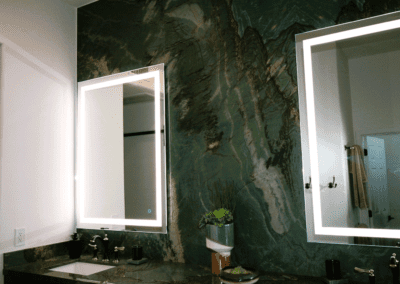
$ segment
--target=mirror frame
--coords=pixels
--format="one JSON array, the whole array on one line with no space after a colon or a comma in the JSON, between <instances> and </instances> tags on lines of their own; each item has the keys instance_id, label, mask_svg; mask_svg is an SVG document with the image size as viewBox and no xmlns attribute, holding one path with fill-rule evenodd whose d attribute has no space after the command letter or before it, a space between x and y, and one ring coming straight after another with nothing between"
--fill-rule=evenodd
<instances>
[{"instance_id":1,"label":"mirror frame","mask_svg":"<svg viewBox=\"0 0 400 284\"><path fill-rule=\"evenodd\" d=\"M80 82L78 82L77 115L76 164L75 182L76 184L76 205L77 227L89 229L99 229L100 225L121 225L139 227L139 230L133 228L134 231L141 231L161 233L167 233L167 201L166 203L167 178L166 165L168 160L166 151L167 139L168 135L165 133L161 135L163 129L166 133L167 115L166 113L164 63L111 75ZM89 91L133 82L154 77L155 119L155 146L156 168L156 220L138 219L98 218L89 218L84 216L85 199L84 190L85 169L82 162L85 158L85 141L83 133L85 132L85 92ZM162 107L164 115L164 125L161 125L161 121L160 117ZM162 154L166 162L162 166ZM165 173L163 178L162 173ZM155 230L150 229L155 227Z\"/></svg>"},{"instance_id":2,"label":"mirror frame","mask_svg":"<svg viewBox=\"0 0 400 284\"><path fill-rule=\"evenodd\" d=\"M389 238L398 239L400 235L400 230L388 229L356 228L334 227L322 227L322 213L320 194L319 169L318 160L314 96L312 70L312 65L311 48L317 45L335 42L340 40L349 39L361 36L400 28L400 11L387 14L321 29L296 35L296 53L300 120L302 158L303 170L303 179L304 183L308 183L311 176L312 212L307 213L306 188L304 191L308 240L311 234L317 235L334 236ZM315 225L309 228L310 223Z\"/></svg>"}]
</instances>

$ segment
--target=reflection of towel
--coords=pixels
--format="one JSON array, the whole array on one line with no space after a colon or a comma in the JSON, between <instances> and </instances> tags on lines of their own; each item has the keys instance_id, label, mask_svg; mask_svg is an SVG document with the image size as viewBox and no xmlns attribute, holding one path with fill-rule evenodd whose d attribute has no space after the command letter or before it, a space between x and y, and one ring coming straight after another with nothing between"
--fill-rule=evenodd
<instances>
[{"instance_id":1,"label":"reflection of towel","mask_svg":"<svg viewBox=\"0 0 400 284\"><path fill-rule=\"evenodd\" d=\"M353 175L353 186L355 206L361 209L368 208L368 202L366 190L364 183L367 182L367 178L364 166L363 155L363 151L361 147L357 145L353 145L350 154L352 158L350 164L350 171Z\"/></svg>"}]
</instances>

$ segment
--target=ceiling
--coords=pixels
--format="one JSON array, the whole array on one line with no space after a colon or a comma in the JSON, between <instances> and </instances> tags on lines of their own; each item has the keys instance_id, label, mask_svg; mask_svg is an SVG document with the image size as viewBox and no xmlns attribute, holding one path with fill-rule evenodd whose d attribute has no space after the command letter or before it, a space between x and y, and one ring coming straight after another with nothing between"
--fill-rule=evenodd
<instances>
[{"instance_id":1,"label":"ceiling","mask_svg":"<svg viewBox=\"0 0 400 284\"><path fill-rule=\"evenodd\" d=\"M99 0L59 0L65 3L70 5L71 6L78 8L97 1Z\"/></svg>"}]
</instances>

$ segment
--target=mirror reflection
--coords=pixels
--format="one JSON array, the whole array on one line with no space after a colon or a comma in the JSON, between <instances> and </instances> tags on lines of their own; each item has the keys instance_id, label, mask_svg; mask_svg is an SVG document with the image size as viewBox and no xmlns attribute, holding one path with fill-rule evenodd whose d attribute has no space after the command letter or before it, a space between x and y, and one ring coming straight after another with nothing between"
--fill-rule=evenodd
<instances>
[{"instance_id":1,"label":"mirror reflection","mask_svg":"<svg viewBox=\"0 0 400 284\"><path fill-rule=\"evenodd\" d=\"M125 205L125 218L134 219L155 219L156 206L155 199L156 186L155 177L155 136L154 93L154 78L153 78L123 85L123 118L124 140L124 183Z\"/></svg>"},{"instance_id":2,"label":"mirror reflection","mask_svg":"<svg viewBox=\"0 0 400 284\"><path fill-rule=\"evenodd\" d=\"M400 199L398 195L400 188L400 99L399 93L400 87L400 12L385 15L297 35L296 36L296 47L298 70L300 123L301 127L303 173L308 241L337 243L394 246L400 239Z\"/></svg>"},{"instance_id":3,"label":"mirror reflection","mask_svg":"<svg viewBox=\"0 0 400 284\"><path fill-rule=\"evenodd\" d=\"M84 228L103 227L109 225L114 225L111 229L129 229L145 231L154 231L151 227L160 227L162 232L166 232L166 140L164 136L165 114L163 63L145 68L91 80L79 84L79 106L78 173L79 181L77 185L79 210L79 226Z\"/></svg>"},{"instance_id":4,"label":"mirror reflection","mask_svg":"<svg viewBox=\"0 0 400 284\"><path fill-rule=\"evenodd\" d=\"M397 220L400 220L400 200L398 196L400 173L400 111L400 97L397 92L400 88L400 29L397 30L329 43L312 48L312 53L316 122L319 168L321 191L322 227L385 228L399 228Z\"/></svg>"}]
</instances>

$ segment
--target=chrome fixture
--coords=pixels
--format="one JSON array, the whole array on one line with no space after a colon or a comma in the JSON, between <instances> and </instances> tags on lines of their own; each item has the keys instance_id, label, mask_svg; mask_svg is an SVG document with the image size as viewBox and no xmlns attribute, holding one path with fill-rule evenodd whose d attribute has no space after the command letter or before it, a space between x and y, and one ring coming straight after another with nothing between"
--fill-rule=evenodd
<instances>
[{"instance_id":1,"label":"chrome fixture","mask_svg":"<svg viewBox=\"0 0 400 284\"><path fill-rule=\"evenodd\" d=\"M329 183L329 188L336 188L337 186L337 184L335 182L335 176L333 176L333 182L331 183Z\"/></svg>"},{"instance_id":2,"label":"chrome fixture","mask_svg":"<svg viewBox=\"0 0 400 284\"><path fill-rule=\"evenodd\" d=\"M305 186L306 189L310 189L311 187L311 177L309 177L309 183L306 183Z\"/></svg>"},{"instance_id":3,"label":"chrome fixture","mask_svg":"<svg viewBox=\"0 0 400 284\"><path fill-rule=\"evenodd\" d=\"M119 251L122 251L126 248L124 247L117 247L117 245L114 249L115 255L115 259L113 261L114 263L118 263L119 261Z\"/></svg>"},{"instance_id":4,"label":"chrome fixture","mask_svg":"<svg viewBox=\"0 0 400 284\"><path fill-rule=\"evenodd\" d=\"M375 279L374 270L372 269L363 269L356 267L355 266L354 271L360 273L365 273L369 274L369 284L375 284Z\"/></svg>"},{"instance_id":5,"label":"chrome fixture","mask_svg":"<svg viewBox=\"0 0 400 284\"><path fill-rule=\"evenodd\" d=\"M107 236L107 234L104 235L106 236L102 239L103 238L99 235L95 235L90 242L94 244L88 244L92 247L94 247L94 253L93 260L98 260L97 254L97 250L96 239L98 239L99 238L103 246L104 252L103 262L109 262L109 257L108 246L109 240Z\"/></svg>"},{"instance_id":6,"label":"chrome fixture","mask_svg":"<svg viewBox=\"0 0 400 284\"><path fill-rule=\"evenodd\" d=\"M89 243L89 247L90 246L94 248L94 252L92 260L98 261L96 260L98 260L97 251L98 253L97 245L93 245Z\"/></svg>"},{"instance_id":7,"label":"chrome fixture","mask_svg":"<svg viewBox=\"0 0 400 284\"><path fill-rule=\"evenodd\" d=\"M396 258L396 254L394 252L390 258L389 266L392 272L393 276L393 284L399 284L399 262Z\"/></svg>"}]
</instances>

